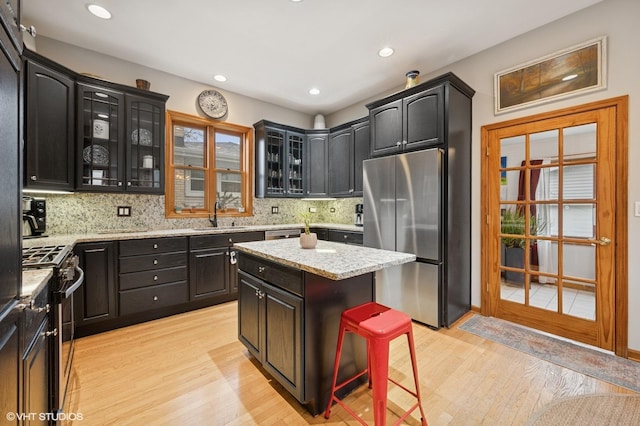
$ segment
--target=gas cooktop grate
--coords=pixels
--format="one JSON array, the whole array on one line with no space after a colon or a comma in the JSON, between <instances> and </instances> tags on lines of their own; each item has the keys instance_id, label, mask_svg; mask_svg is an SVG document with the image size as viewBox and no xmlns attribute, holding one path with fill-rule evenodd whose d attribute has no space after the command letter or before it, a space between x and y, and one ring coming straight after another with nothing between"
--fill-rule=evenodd
<instances>
[{"instance_id":1,"label":"gas cooktop grate","mask_svg":"<svg viewBox=\"0 0 640 426\"><path fill-rule=\"evenodd\" d=\"M50 246L23 248L22 253L22 264L23 268L38 268L59 266L69 253L70 249L69 246L63 245L54 245Z\"/></svg>"}]
</instances>

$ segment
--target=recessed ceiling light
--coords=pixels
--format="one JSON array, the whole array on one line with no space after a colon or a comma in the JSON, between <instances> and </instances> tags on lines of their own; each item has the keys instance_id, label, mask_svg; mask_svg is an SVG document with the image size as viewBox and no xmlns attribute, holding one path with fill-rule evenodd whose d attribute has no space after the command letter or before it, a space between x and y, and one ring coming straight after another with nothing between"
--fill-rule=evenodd
<instances>
[{"instance_id":1,"label":"recessed ceiling light","mask_svg":"<svg viewBox=\"0 0 640 426\"><path fill-rule=\"evenodd\" d=\"M227 81L227 78L225 76L218 74L219 75L215 75L214 78L216 81L223 82Z\"/></svg>"},{"instance_id":2,"label":"recessed ceiling light","mask_svg":"<svg viewBox=\"0 0 640 426\"><path fill-rule=\"evenodd\" d=\"M393 55L394 51L391 47L385 47L381 49L380 49L378 53L379 56L384 57L388 57L392 55Z\"/></svg>"},{"instance_id":3,"label":"recessed ceiling light","mask_svg":"<svg viewBox=\"0 0 640 426\"><path fill-rule=\"evenodd\" d=\"M313 95L318 95L320 92L320 90L316 88L311 88L309 91L310 94Z\"/></svg>"},{"instance_id":4,"label":"recessed ceiling light","mask_svg":"<svg viewBox=\"0 0 640 426\"><path fill-rule=\"evenodd\" d=\"M91 14L92 13L95 16L104 19L110 19L112 15L111 14L108 10L101 6L94 4L89 4L88 3L87 8Z\"/></svg>"},{"instance_id":5,"label":"recessed ceiling light","mask_svg":"<svg viewBox=\"0 0 640 426\"><path fill-rule=\"evenodd\" d=\"M579 75L575 74L570 74L572 75L568 75L563 78L562 77L562 81L568 81L574 79Z\"/></svg>"}]
</instances>

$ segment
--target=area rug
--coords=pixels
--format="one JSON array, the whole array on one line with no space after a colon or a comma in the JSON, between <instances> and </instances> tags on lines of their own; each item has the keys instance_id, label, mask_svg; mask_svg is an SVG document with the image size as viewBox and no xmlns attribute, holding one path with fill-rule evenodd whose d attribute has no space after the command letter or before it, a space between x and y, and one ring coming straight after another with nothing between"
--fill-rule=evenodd
<instances>
[{"instance_id":1,"label":"area rug","mask_svg":"<svg viewBox=\"0 0 640 426\"><path fill-rule=\"evenodd\" d=\"M565 398L553 401L534 413L527 422L525 426L547 426L552 425L557 426L574 425L587 426L585 425L604 426L640 425L640 396L636 395L610 394L594 394Z\"/></svg>"},{"instance_id":2,"label":"area rug","mask_svg":"<svg viewBox=\"0 0 640 426\"><path fill-rule=\"evenodd\" d=\"M490 340L494 341L547 361L575 371L640 393L640 363L579 345L543 334L535 330L499 319L475 314L458 327L460 329Z\"/></svg>"}]
</instances>

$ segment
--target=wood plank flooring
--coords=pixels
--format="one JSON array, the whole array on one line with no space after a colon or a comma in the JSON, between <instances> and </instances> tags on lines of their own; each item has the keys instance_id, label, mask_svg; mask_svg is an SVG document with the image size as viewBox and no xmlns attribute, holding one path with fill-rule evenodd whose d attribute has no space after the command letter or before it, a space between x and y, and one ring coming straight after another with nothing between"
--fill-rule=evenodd
<instances>
[{"instance_id":1,"label":"wood plank flooring","mask_svg":"<svg viewBox=\"0 0 640 426\"><path fill-rule=\"evenodd\" d=\"M237 338L237 303L228 303L76 340L73 382L69 412L82 414L82 421L72 422L78 425L252 425L359 424L340 407L334 407L328 421L322 415L314 417L260 368ZM626 389L577 373L452 327L436 331L414 323L414 334L423 403L429 425L522 425L537 408L559 397L604 392L635 393ZM412 378L406 339L396 339L392 344L390 359L390 375L410 387ZM366 421L372 424L373 414L370 405L370 390L365 386L350 394L345 401ZM388 423L393 422L413 401L406 393L390 385ZM406 420L411 425L419 425L418 413Z\"/></svg>"}]
</instances>

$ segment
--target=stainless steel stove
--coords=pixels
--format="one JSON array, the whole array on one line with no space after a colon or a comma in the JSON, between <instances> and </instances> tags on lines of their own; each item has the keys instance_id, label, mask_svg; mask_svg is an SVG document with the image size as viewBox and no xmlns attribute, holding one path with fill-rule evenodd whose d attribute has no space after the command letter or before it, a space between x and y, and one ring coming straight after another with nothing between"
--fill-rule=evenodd
<instances>
[{"instance_id":1,"label":"stainless steel stove","mask_svg":"<svg viewBox=\"0 0 640 426\"><path fill-rule=\"evenodd\" d=\"M22 249L22 268L34 268L55 267L60 266L70 253L70 247L65 245L52 245L48 246L32 247Z\"/></svg>"}]
</instances>

